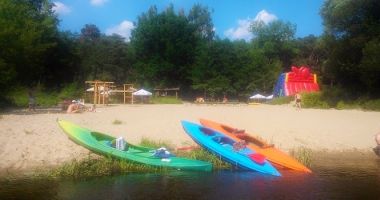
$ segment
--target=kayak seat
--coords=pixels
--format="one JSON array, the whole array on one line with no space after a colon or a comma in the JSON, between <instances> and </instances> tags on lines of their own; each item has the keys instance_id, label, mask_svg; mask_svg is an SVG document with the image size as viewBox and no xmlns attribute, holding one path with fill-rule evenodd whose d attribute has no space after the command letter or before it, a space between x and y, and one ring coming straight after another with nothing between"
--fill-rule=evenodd
<instances>
[{"instance_id":1,"label":"kayak seat","mask_svg":"<svg viewBox=\"0 0 380 200\"><path fill-rule=\"evenodd\" d=\"M203 127L200 127L201 132L205 134L206 135L210 136L214 136L215 135L215 131L211 129Z\"/></svg>"},{"instance_id":2,"label":"kayak seat","mask_svg":"<svg viewBox=\"0 0 380 200\"><path fill-rule=\"evenodd\" d=\"M227 137L221 136L216 136L218 137L214 137L213 140L218 143L222 145L224 144L233 145L235 142L231 139Z\"/></svg>"}]
</instances>

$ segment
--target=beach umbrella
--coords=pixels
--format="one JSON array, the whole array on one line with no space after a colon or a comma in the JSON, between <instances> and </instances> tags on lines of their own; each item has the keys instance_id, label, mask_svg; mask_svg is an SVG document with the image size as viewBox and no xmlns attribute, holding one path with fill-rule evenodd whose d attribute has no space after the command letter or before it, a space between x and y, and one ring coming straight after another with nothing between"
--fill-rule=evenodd
<instances>
[{"instance_id":1,"label":"beach umbrella","mask_svg":"<svg viewBox=\"0 0 380 200\"><path fill-rule=\"evenodd\" d=\"M260 94L256 94L252 96L251 95L250 99L266 99L266 97Z\"/></svg>"},{"instance_id":2,"label":"beach umbrella","mask_svg":"<svg viewBox=\"0 0 380 200\"><path fill-rule=\"evenodd\" d=\"M143 89L141 89L133 93L134 96L151 96L152 94L152 93Z\"/></svg>"}]
</instances>

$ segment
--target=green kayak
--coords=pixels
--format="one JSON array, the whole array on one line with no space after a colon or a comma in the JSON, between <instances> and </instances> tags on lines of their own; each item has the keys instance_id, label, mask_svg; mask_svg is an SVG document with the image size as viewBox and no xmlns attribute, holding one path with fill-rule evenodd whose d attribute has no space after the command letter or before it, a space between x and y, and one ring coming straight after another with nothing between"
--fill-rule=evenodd
<instances>
[{"instance_id":1,"label":"green kayak","mask_svg":"<svg viewBox=\"0 0 380 200\"><path fill-rule=\"evenodd\" d=\"M127 160L152 166L173 168L179 170L188 170L207 171L211 171L212 167L212 164L202 161L189 159L181 157L177 157L173 155L169 157L164 158L156 154L154 149L134 145L127 143L128 149L126 150L120 150L115 148L109 144L117 138L101 133L92 131L67 121L59 120L58 122L60 126L69 137L72 140L78 144L96 153L107 156L111 156L118 159Z\"/></svg>"}]
</instances>

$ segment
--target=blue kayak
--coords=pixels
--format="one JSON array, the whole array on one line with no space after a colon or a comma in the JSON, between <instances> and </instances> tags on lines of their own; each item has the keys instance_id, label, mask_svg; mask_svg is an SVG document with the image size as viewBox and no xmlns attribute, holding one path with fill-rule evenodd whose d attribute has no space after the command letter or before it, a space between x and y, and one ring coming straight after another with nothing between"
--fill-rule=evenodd
<instances>
[{"instance_id":1,"label":"blue kayak","mask_svg":"<svg viewBox=\"0 0 380 200\"><path fill-rule=\"evenodd\" d=\"M248 148L244 146L242 146L239 148L236 147L239 142L212 129L207 128L197 124L186 121L181 121L183 127L186 133L197 143L208 151L221 158L225 161L230 163L240 168L256 171L276 176L282 176L265 158Z\"/></svg>"}]
</instances>

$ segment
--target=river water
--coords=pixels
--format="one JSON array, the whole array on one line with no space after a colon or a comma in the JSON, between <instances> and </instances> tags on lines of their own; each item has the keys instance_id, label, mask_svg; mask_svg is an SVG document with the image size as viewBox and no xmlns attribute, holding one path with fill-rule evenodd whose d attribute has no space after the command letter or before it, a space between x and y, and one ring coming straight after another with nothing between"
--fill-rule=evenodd
<instances>
[{"instance_id":1,"label":"river water","mask_svg":"<svg viewBox=\"0 0 380 200\"><path fill-rule=\"evenodd\" d=\"M91 178L78 180L56 179L13 179L0 181L0 199L81 199L85 200L100 199L223 199L328 199L380 199L380 159L370 159L343 161L334 161L333 159L328 162L320 162L312 166L313 174L305 174L287 170L281 171L283 177L275 177L254 172L244 171L228 170L209 172L190 172L176 171L159 174L143 173L132 173L123 175Z\"/></svg>"}]
</instances>

